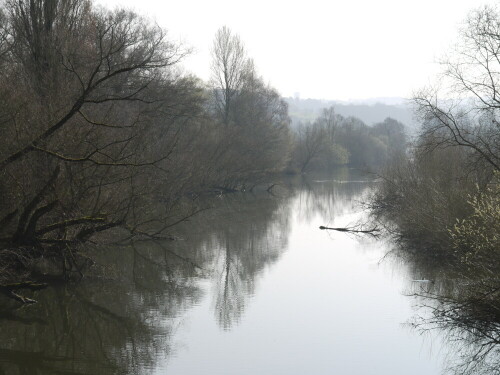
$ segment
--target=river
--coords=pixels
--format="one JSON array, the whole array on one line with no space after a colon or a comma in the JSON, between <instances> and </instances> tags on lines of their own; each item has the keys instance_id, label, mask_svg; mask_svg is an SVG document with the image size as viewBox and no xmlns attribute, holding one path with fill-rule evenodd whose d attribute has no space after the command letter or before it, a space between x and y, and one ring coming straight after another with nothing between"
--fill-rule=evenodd
<instances>
[{"instance_id":1,"label":"river","mask_svg":"<svg viewBox=\"0 0 500 375\"><path fill-rule=\"evenodd\" d=\"M431 332L423 335L409 325L416 314L426 314L417 308L420 300L407 296L427 275L393 257L383 257L393 246L387 241L335 232L318 230L320 225L344 227L367 217L359 203L378 185L371 177L352 170L344 169L327 176L289 179L273 190L274 195L266 192L230 194L211 199L211 209L175 228L176 241L137 241L131 246L114 246L99 256L98 277L87 277L82 282L55 286L36 293L37 304L17 309L3 306L0 311L0 374L162 374L177 375L254 374L439 375L452 355L442 336Z\"/></svg>"}]
</instances>

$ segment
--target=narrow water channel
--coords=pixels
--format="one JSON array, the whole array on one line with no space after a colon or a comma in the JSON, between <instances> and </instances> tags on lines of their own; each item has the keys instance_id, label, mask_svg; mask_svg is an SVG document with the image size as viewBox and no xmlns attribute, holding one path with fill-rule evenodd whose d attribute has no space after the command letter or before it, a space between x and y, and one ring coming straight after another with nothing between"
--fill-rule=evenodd
<instances>
[{"instance_id":1,"label":"narrow water channel","mask_svg":"<svg viewBox=\"0 0 500 375\"><path fill-rule=\"evenodd\" d=\"M212 200L212 208L176 230L177 241L137 242L132 246L112 248L101 256L101 272L106 278L90 278L78 284L64 285L37 293L38 304L17 310L2 307L0 311L0 374L162 374L177 375L254 374L437 375L441 375L448 350L439 337L432 334L421 335L407 324L416 313L415 300L405 295L423 275L390 257L383 259L391 246L384 241L319 230L319 225L346 226L366 216L358 203L378 184L372 178L348 169L331 175L288 181L274 190L274 196L265 192L227 195Z\"/></svg>"}]
</instances>

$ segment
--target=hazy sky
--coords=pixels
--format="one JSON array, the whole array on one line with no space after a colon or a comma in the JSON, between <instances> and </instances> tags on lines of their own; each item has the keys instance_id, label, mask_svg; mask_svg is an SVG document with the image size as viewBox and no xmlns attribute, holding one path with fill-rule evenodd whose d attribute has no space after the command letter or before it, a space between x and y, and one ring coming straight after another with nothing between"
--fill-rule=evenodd
<instances>
[{"instance_id":1,"label":"hazy sky","mask_svg":"<svg viewBox=\"0 0 500 375\"><path fill-rule=\"evenodd\" d=\"M494 1L466 0L357 0L333 1L309 0L305 1L259 0L248 1L226 0L178 0L174 1L146 0L98 0L103 4L113 8L118 5L133 9L154 19L161 26L167 29L171 39L182 42L194 48L194 52L184 60L184 67L207 81L210 74L210 49L215 31L224 24L239 34L247 49L249 56L253 57L260 74L284 96L291 96L299 92L301 98L346 99L360 99L372 97L409 97L412 91L429 83L437 68L435 62L455 39L457 31L469 10Z\"/></svg>"}]
</instances>

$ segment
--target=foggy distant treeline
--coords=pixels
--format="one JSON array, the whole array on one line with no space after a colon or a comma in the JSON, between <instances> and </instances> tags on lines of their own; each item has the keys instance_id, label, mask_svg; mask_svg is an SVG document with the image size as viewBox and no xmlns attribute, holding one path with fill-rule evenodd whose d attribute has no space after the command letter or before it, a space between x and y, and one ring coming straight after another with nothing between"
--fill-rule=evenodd
<instances>
[{"instance_id":1,"label":"foggy distant treeline","mask_svg":"<svg viewBox=\"0 0 500 375\"><path fill-rule=\"evenodd\" d=\"M344 117L336 113L335 107L323 108L320 116L313 122L299 123L294 130L294 146L288 171L302 173L312 170L327 170L340 165L347 165L368 170L375 170L380 168L393 158L405 155L407 139L405 125L391 118L387 118L383 121L369 127L362 121L355 117Z\"/></svg>"},{"instance_id":2,"label":"foggy distant treeline","mask_svg":"<svg viewBox=\"0 0 500 375\"><path fill-rule=\"evenodd\" d=\"M382 122L385 118L390 117L404 124L407 128L408 134L413 134L418 125L413 112L411 103L401 98L386 99L382 98L378 99L374 99L370 102L364 101L360 103L355 102L351 103L339 102L329 100L292 98L284 98L289 106L289 112L292 123L292 128L294 128L300 123L311 122L321 115L323 109L333 106L336 113L345 117L356 117L369 126Z\"/></svg>"}]
</instances>

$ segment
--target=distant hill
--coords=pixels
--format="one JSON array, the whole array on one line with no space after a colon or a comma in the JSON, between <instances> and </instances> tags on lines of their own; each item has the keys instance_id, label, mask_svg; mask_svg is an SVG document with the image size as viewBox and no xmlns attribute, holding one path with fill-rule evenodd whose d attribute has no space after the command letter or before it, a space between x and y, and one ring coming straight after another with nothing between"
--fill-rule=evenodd
<instances>
[{"instance_id":1,"label":"distant hill","mask_svg":"<svg viewBox=\"0 0 500 375\"><path fill-rule=\"evenodd\" d=\"M403 99L395 98L376 98L353 102L344 102L314 99L302 99L289 97L283 99L289 104L289 113L292 120L292 126L296 126L300 122L314 121L319 115L322 109L333 105L337 113L345 117L353 116L358 118L368 125L372 125L376 123L381 122L388 117L394 118L404 124L410 133L414 133L418 126L414 118L411 108ZM386 102L391 104L382 103L382 101Z\"/></svg>"}]
</instances>

